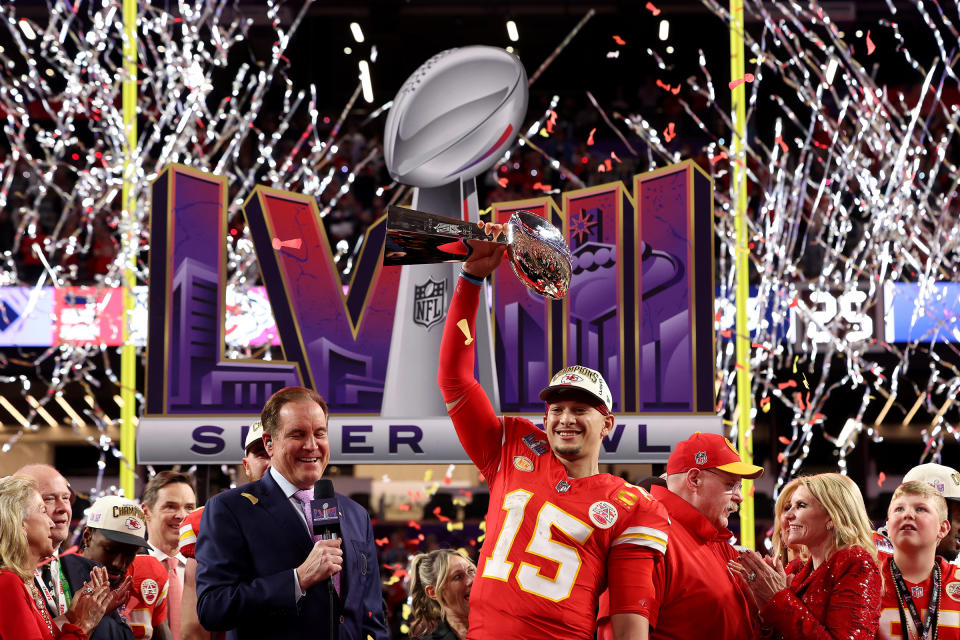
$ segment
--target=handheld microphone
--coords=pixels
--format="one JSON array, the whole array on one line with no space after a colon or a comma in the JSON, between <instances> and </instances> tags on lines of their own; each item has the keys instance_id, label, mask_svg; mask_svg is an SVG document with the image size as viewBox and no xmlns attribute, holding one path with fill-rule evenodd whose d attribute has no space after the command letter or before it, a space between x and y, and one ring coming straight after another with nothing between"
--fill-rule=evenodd
<instances>
[{"instance_id":1,"label":"handheld microphone","mask_svg":"<svg viewBox=\"0 0 960 640\"><path fill-rule=\"evenodd\" d=\"M314 499L310 501L310 509L312 524L313 535L319 535L323 539L340 539L340 526L338 506L332 482L328 479L321 479L316 482L314 489Z\"/></svg>"}]
</instances>

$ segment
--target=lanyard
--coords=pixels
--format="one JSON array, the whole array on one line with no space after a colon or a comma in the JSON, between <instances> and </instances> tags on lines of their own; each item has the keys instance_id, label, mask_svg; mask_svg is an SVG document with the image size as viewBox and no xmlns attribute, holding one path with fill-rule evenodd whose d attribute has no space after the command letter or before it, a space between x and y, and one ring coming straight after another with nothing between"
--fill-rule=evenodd
<instances>
[{"instance_id":1,"label":"lanyard","mask_svg":"<svg viewBox=\"0 0 960 640\"><path fill-rule=\"evenodd\" d=\"M904 636L909 637L908 627L904 610L904 604L909 611L920 640L925 640L932 631L931 640L936 640L941 578L939 562L934 564L930 600L926 620L921 623L921 618L901 572L891 557L890 567L897 592L900 617Z\"/></svg>"},{"instance_id":2,"label":"lanyard","mask_svg":"<svg viewBox=\"0 0 960 640\"><path fill-rule=\"evenodd\" d=\"M59 615L64 615L68 609L67 598L64 588L65 579L59 562L57 562L58 576L55 591L51 593L40 569L35 569L35 583L37 583L44 599L51 607L54 611L59 611Z\"/></svg>"}]
</instances>

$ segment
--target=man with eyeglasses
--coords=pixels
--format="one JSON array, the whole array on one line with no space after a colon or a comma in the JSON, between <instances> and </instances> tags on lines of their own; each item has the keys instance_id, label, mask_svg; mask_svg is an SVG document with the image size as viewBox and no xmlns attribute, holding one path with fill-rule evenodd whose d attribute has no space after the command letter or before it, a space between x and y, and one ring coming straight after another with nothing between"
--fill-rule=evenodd
<instances>
[{"instance_id":1,"label":"man with eyeglasses","mask_svg":"<svg viewBox=\"0 0 960 640\"><path fill-rule=\"evenodd\" d=\"M727 529L729 517L742 501L741 484L743 478L757 479L764 472L762 467L744 463L731 443L722 435L697 432L688 439L678 443L668 459L665 482L658 481L651 488L651 494L666 507L671 519L671 537L664 561L653 575L657 601L650 603L650 640L680 640L708 635L717 640L746 640L756 637L759 627L757 610L746 585L728 570L727 561L738 556L730 541L734 535ZM607 640L613 637L609 621L606 617L606 596L601 601L598 639Z\"/></svg>"}]
</instances>

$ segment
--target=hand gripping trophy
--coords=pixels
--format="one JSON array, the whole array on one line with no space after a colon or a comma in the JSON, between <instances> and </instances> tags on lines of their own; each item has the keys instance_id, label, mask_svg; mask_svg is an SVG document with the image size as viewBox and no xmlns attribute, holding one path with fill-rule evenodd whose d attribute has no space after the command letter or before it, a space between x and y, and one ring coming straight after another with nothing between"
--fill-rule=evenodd
<instances>
[{"instance_id":1,"label":"hand gripping trophy","mask_svg":"<svg viewBox=\"0 0 960 640\"><path fill-rule=\"evenodd\" d=\"M513 142L525 115L528 97L526 72L516 56L498 47L472 46L443 51L429 59L409 77L399 91L386 121L383 150L388 171L396 181L414 186L413 209L389 208L384 265L404 265L400 280L381 414L386 417L430 417L446 415L444 403L435 385L423 383L435 377L443 322L459 267L447 263L465 260L474 243L492 241L478 226L479 216L475 177L490 168ZM505 246L514 271L524 284L544 297L563 298L569 287L572 259L561 232L534 213L516 211L507 226ZM488 393L496 411L500 410L488 313L479 315L476 331L479 380Z\"/></svg>"}]
</instances>

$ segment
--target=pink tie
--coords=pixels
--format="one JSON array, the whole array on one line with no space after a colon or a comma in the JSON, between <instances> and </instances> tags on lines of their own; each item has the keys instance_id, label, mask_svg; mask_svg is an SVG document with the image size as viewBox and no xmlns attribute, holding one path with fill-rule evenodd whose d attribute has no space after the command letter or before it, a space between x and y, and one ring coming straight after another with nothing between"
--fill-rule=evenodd
<instances>
[{"instance_id":1,"label":"pink tie","mask_svg":"<svg viewBox=\"0 0 960 640\"><path fill-rule=\"evenodd\" d=\"M169 557L164 560L168 575L168 605L170 624L171 629L174 640L180 640L180 612L182 593L182 585L177 574L178 560L173 557Z\"/></svg>"},{"instance_id":2,"label":"pink tie","mask_svg":"<svg viewBox=\"0 0 960 640\"><path fill-rule=\"evenodd\" d=\"M307 523L308 533L312 533L312 516L310 510L310 504L313 497L313 491L309 489L295 491L294 496L300 504ZM332 576L334 586L338 596L341 591L341 575L338 573ZM319 535L313 534L312 538L315 543L323 538Z\"/></svg>"}]
</instances>

